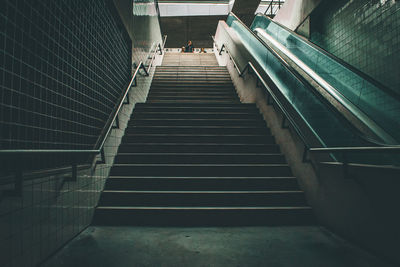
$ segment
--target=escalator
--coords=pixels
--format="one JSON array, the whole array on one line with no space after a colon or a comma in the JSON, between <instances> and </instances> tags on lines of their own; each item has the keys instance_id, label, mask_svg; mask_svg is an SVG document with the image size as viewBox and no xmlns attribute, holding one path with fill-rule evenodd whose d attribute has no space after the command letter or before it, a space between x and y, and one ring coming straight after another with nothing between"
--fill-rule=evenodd
<instances>
[{"instance_id":1,"label":"escalator","mask_svg":"<svg viewBox=\"0 0 400 267\"><path fill-rule=\"evenodd\" d=\"M400 109L400 101L391 93L369 77L356 70L263 15L257 15L250 28L246 27L232 12L225 22L220 21L215 38L216 46L227 50L237 66L239 70L244 70L251 64L262 80L266 81L270 90L284 110L288 113L295 128L301 133L308 148L384 147L397 145L400 138L400 125L396 111ZM390 153L348 153L347 157L353 162L360 163L393 165L398 165L399 159ZM342 153L329 154L332 159L342 161ZM390 112L387 106L381 105L382 101L390 104Z\"/></svg>"}]
</instances>

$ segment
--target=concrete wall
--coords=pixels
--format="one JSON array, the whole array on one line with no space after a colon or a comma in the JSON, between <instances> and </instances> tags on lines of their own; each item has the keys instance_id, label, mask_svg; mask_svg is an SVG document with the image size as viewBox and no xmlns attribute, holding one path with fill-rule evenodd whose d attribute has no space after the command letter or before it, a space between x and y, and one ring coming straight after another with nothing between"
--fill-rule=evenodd
<instances>
[{"instance_id":1,"label":"concrete wall","mask_svg":"<svg viewBox=\"0 0 400 267\"><path fill-rule=\"evenodd\" d=\"M280 10L279 10L274 18L274 20L294 31L303 23L315 7L319 5L322 0L286 0L284 4ZM302 32L306 32L306 29L303 29Z\"/></svg>"}]
</instances>

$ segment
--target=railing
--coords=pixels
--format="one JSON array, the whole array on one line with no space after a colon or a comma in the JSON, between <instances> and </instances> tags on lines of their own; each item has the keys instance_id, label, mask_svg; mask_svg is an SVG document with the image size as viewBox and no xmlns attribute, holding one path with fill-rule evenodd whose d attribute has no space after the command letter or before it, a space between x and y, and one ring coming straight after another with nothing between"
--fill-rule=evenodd
<instances>
[{"instance_id":1,"label":"railing","mask_svg":"<svg viewBox=\"0 0 400 267\"><path fill-rule=\"evenodd\" d=\"M399 136L400 125L396 116L396 111L400 106L400 95L397 95L392 91L374 79L345 62L319 47L282 25L261 14L257 14L250 28L254 32L275 49L293 65L301 70L310 82L319 84L317 90L327 95L330 100L347 109L346 116L353 120L358 121L359 129L367 129L370 134L377 137L387 145L398 144L397 140ZM378 103L385 103L390 106L391 111L387 112L389 108L381 105Z\"/></svg>"},{"instance_id":2,"label":"railing","mask_svg":"<svg viewBox=\"0 0 400 267\"><path fill-rule=\"evenodd\" d=\"M256 15L260 15L267 18L268 19L273 23L281 27L295 36L300 39L308 45L312 47L328 57L333 59L335 61L344 66L361 77L365 80L384 91L388 94L397 99L400 100L400 96L398 94L394 94L392 90L378 81L374 79L370 76L356 68L352 65L340 58L332 54L321 47L310 41L302 36L296 32L290 29L284 25L274 20L272 20L267 16L264 15L260 13L259 13Z\"/></svg>"},{"instance_id":3,"label":"railing","mask_svg":"<svg viewBox=\"0 0 400 267\"><path fill-rule=\"evenodd\" d=\"M141 70L143 70L145 76L149 76L150 71L157 52L161 54L167 37L165 34L162 46L158 44L157 48L153 53L151 57L152 59L147 69L142 61L137 65L129 84L122 95L120 100L112 116L111 115L97 142L94 149L85 150L73 149L14 149L0 150L0 155L8 157L23 156L27 157L31 156L48 155L58 155L62 154L71 156L70 160L64 163L69 163L72 168L72 173L71 180L76 182L78 167L78 163L83 163L82 156L95 156L100 154L102 160L98 161L96 157L95 157L91 166L93 169L99 163L104 165L105 159L104 146L113 128L119 128L119 121L118 117L121 109L125 104L129 104L129 93L131 88L137 86L137 77ZM22 184L23 180L22 171L20 168L12 171L15 171L14 182L14 189L12 193L14 195L20 195L22 191Z\"/></svg>"},{"instance_id":4,"label":"railing","mask_svg":"<svg viewBox=\"0 0 400 267\"><path fill-rule=\"evenodd\" d=\"M262 29L256 27L255 32L258 33L263 38L265 38L268 42L272 43L274 47L282 53L309 76L310 78L318 84L344 107L353 115L361 121L364 125L368 125L368 127L374 134L387 143L395 143L396 141L383 129L378 125L372 119L359 109L356 105L351 102L346 98L337 90L329 83L309 67L305 63L299 59L283 46L276 41Z\"/></svg>"},{"instance_id":5,"label":"railing","mask_svg":"<svg viewBox=\"0 0 400 267\"><path fill-rule=\"evenodd\" d=\"M275 106L279 108L283 116L282 123L282 127L284 127L286 121L288 121L300 139L304 146L303 157L302 156L303 162L307 162L312 163L308 157L308 153L317 154L323 154L340 153L343 155L341 163L343 164L345 178L347 175L347 167L350 162L347 157L348 153L353 153L368 152L375 153L379 152L392 153L396 153L400 154L400 145L380 146L336 147L313 147L307 140L303 131L294 118L282 103L251 62L249 61L242 70L239 68L237 63L224 42L219 50L214 36L212 36L218 54L221 55L225 51L228 55L234 66L239 76L243 78L246 73L253 74L256 76L256 83L257 87L261 83L268 93L267 103L272 105L271 98L274 102ZM237 18L232 12L231 14ZM371 142L371 140L367 140L365 141ZM365 137L361 136L359 137L363 138ZM379 145L378 143L373 145ZM258 38L261 42L263 41Z\"/></svg>"},{"instance_id":6,"label":"railing","mask_svg":"<svg viewBox=\"0 0 400 267\"><path fill-rule=\"evenodd\" d=\"M268 5L266 10L265 10L264 14L271 17L271 18L275 16L278 11L284 3L284 1L280 0L275 1L271 0ZM274 7L275 5L275 9L274 11Z\"/></svg>"},{"instance_id":7,"label":"railing","mask_svg":"<svg viewBox=\"0 0 400 267\"><path fill-rule=\"evenodd\" d=\"M164 50L165 45L167 37L167 35L164 35L162 44L158 43L158 44L156 48L151 57L148 57L148 59L152 59L151 60L147 67L147 73L149 73L155 59L156 55L156 53L159 53L159 55L162 55Z\"/></svg>"}]
</instances>

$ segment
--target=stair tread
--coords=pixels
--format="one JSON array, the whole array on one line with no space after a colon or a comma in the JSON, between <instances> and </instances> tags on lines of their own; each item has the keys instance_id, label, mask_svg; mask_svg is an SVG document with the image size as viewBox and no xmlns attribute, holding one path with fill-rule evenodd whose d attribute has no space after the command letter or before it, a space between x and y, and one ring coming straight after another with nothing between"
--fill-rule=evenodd
<instances>
[{"instance_id":1,"label":"stair tread","mask_svg":"<svg viewBox=\"0 0 400 267\"><path fill-rule=\"evenodd\" d=\"M256 179L296 179L296 177L292 176L285 176L267 177L269 176L263 177L220 177L218 176L214 177L210 176L204 177L184 176L116 176L110 175L109 179L160 179L209 179L251 179L249 180Z\"/></svg>"},{"instance_id":2,"label":"stair tread","mask_svg":"<svg viewBox=\"0 0 400 267\"><path fill-rule=\"evenodd\" d=\"M198 155L205 156L212 156L216 155L221 156L267 156L271 155L276 156L283 156L283 154L279 153L168 153L170 152L163 153L165 152L150 153L144 152L146 153L136 152L124 152L116 154L119 155L123 156L136 155L179 155L194 156Z\"/></svg>"},{"instance_id":3,"label":"stair tread","mask_svg":"<svg viewBox=\"0 0 400 267\"><path fill-rule=\"evenodd\" d=\"M204 207L192 206L162 206L156 207L158 206L99 206L95 209L108 209L135 210L149 209L152 210L311 210L311 206L223 206L225 207L217 206L208 206Z\"/></svg>"},{"instance_id":4,"label":"stair tread","mask_svg":"<svg viewBox=\"0 0 400 267\"><path fill-rule=\"evenodd\" d=\"M269 137L273 135L263 134L195 134L197 133L189 134L175 134L164 133L166 134L158 133L157 134L151 133L147 134L137 133L129 133L124 136L127 136L168 136L172 137L175 136L195 136L193 137L202 136L232 136L251 137L257 136L262 137Z\"/></svg>"},{"instance_id":5,"label":"stair tread","mask_svg":"<svg viewBox=\"0 0 400 267\"><path fill-rule=\"evenodd\" d=\"M125 164L117 163L112 166L197 166L195 167L206 166L212 167L225 166L239 167L248 166L256 166L275 167L279 167L283 166L287 167L289 165L287 164L265 164L261 163L247 164L203 164L202 163L196 164L190 163L186 164L176 163L171 163L167 164L163 163L159 164L155 163L140 163L142 164L129 163Z\"/></svg>"},{"instance_id":6,"label":"stair tread","mask_svg":"<svg viewBox=\"0 0 400 267\"><path fill-rule=\"evenodd\" d=\"M282 194L293 193L300 194L304 193L303 191L299 190L273 190L269 191L265 190L258 191L254 190L248 191L250 190L242 191L219 191L221 190L212 191L208 190L208 191L203 190L201 191L195 191L191 190L185 191L182 190L178 191L173 190L175 191L168 190L170 191L150 190L104 190L103 193L140 193L145 194L143 193L150 194Z\"/></svg>"},{"instance_id":7,"label":"stair tread","mask_svg":"<svg viewBox=\"0 0 400 267\"><path fill-rule=\"evenodd\" d=\"M297 181L261 115L255 103L240 103L234 84L226 67L214 65L203 66L169 66L157 66L146 103L137 103L117 154L94 216L94 223L114 224L151 225L155 224L170 225L225 225L306 224L313 223L312 208L306 204L304 193L299 187ZM208 57L215 59L214 54Z\"/></svg>"},{"instance_id":8,"label":"stair tread","mask_svg":"<svg viewBox=\"0 0 400 267\"><path fill-rule=\"evenodd\" d=\"M248 143L223 143L217 142L219 143L201 142L193 143L192 141L191 143L185 142L180 142L173 141L175 142L142 142L138 143L130 142L123 142L123 145L136 145L134 146L141 145L170 145L177 146L175 145L184 146L199 146L197 145L206 146L210 145L213 146L248 146L252 145L253 146L272 145L279 146L274 143L275 142L267 143L254 143L256 142Z\"/></svg>"}]
</instances>

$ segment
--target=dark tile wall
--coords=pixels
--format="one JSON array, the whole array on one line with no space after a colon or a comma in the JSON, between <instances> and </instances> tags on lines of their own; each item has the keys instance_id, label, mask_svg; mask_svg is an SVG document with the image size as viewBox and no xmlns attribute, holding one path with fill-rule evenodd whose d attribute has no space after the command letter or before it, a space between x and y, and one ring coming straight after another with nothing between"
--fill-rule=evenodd
<instances>
[{"instance_id":1,"label":"dark tile wall","mask_svg":"<svg viewBox=\"0 0 400 267\"><path fill-rule=\"evenodd\" d=\"M387 87L399 100L400 94L400 1L396 0L341 0L337 1L324 1L315 9L311 15L311 40L326 50L367 74ZM380 103L384 105L387 103Z\"/></svg>"},{"instance_id":2,"label":"dark tile wall","mask_svg":"<svg viewBox=\"0 0 400 267\"><path fill-rule=\"evenodd\" d=\"M135 38L133 47L116 11L111 1L101 0L13 1L2 1L0 9L0 69L1 73L0 112L1 148L92 148L119 96L126 87L131 76L131 62L148 61L149 55L161 38L158 20L154 15L141 14L149 21L135 27L147 28L140 31L153 33L148 36L132 34ZM0 162L0 267L27 267L36 266L91 224L92 216L135 104L139 102L145 102L155 68L151 68L150 76L138 75L137 86L130 89L129 104L123 106L119 114L119 128L113 129L105 144L105 164L99 164L94 168L79 169L77 181L71 181L71 166L66 172L55 174L35 174L23 170L22 195L7 195L14 186L2 173L4 160ZM20 49L26 54L17 54Z\"/></svg>"},{"instance_id":3,"label":"dark tile wall","mask_svg":"<svg viewBox=\"0 0 400 267\"><path fill-rule=\"evenodd\" d=\"M72 148L88 149L94 146L122 91L127 86L131 73L131 42L126 31L111 7L112 2L104 0L39 1L23 0L3 0L0 9L0 79L1 89L0 112L1 137L0 148L6 149L59 148Z\"/></svg>"}]
</instances>

